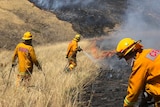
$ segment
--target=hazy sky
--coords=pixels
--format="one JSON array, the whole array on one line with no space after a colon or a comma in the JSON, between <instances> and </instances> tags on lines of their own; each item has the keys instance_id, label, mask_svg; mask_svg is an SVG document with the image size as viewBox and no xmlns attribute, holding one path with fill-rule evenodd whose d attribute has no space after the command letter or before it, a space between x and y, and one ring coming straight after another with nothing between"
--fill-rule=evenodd
<instances>
[{"instance_id":1,"label":"hazy sky","mask_svg":"<svg viewBox=\"0 0 160 107\"><path fill-rule=\"evenodd\" d=\"M116 42L117 42L123 38L126 37L130 37L136 40L137 40L141 39L143 44L145 48L155 48L160 49L160 41L159 43L160 37L160 26L156 25L159 24L160 24L160 4L160 0L129 0L129 5L127 11L126 9L126 14L125 21L121 27L121 29L117 32L116 32L112 35L117 37Z\"/></svg>"},{"instance_id":2,"label":"hazy sky","mask_svg":"<svg viewBox=\"0 0 160 107\"><path fill-rule=\"evenodd\" d=\"M130 37L136 40L137 40L141 39L143 44L145 48L156 48L160 49L160 43L159 41L160 39L160 0L129 0L127 1L128 5L128 9L126 11L126 16L123 23L118 31L113 33L114 40L114 44L116 47L116 45L119 41L120 40L125 37ZM80 5L83 6L89 5L91 3L93 4L95 0L32 0L30 1L35 2L41 6L43 6L47 8L47 9L54 10L64 6ZM107 43L103 43L102 41L102 45L108 45ZM157 26L157 22L159 25L159 26Z\"/></svg>"}]
</instances>

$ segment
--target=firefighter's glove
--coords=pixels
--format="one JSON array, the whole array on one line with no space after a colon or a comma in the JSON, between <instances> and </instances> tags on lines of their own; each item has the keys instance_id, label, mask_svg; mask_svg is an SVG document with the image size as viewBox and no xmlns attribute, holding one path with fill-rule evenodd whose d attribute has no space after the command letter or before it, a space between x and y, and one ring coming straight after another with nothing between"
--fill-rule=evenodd
<instances>
[{"instance_id":1,"label":"firefighter's glove","mask_svg":"<svg viewBox=\"0 0 160 107\"><path fill-rule=\"evenodd\" d=\"M37 66L38 69L42 71L42 68L40 64Z\"/></svg>"},{"instance_id":2,"label":"firefighter's glove","mask_svg":"<svg viewBox=\"0 0 160 107\"><path fill-rule=\"evenodd\" d=\"M68 56L65 57L68 59Z\"/></svg>"},{"instance_id":3,"label":"firefighter's glove","mask_svg":"<svg viewBox=\"0 0 160 107\"><path fill-rule=\"evenodd\" d=\"M16 65L16 63L12 63L12 67L15 67Z\"/></svg>"},{"instance_id":4,"label":"firefighter's glove","mask_svg":"<svg viewBox=\"0 0 160 107\"><path fill-rule=\"evenodd\" d=\"M84 50L81 48L80 49L80 45L77 49L78 52L79 50L79 52Z\"/></svg>"}]
</instances>

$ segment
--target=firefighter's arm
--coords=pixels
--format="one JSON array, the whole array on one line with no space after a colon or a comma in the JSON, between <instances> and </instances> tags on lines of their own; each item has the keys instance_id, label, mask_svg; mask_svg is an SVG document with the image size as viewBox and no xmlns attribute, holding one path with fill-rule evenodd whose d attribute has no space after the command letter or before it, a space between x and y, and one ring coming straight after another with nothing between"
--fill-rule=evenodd
<instances>
[{"instance_id":1,"label":"firefighter's arm","mask_svg":"<svg viewBox=\"0 0 160 107\"><path fill-rule=\"evenodd\" d=\"M77 42L73 41L69 44L68 51L67 57L70 51L71 53L70 57L71 56L73 56L77 53L77 49L78 45Z\"/></svg>"},{"instance_id":2,"label":"firefighter's arm","mask_svg":"<svg viewBox=\"0 0 160 107\"><path fill-rule=\"evenodd\" d=\"M77 42L73 42L73 47L72 45L73 52L77 52L78 44Z\"/></svg>"},{"instance_id":3,"label":"firefighter's arm","mask_svg":"<svg viewBox=\"0 0 160 107\"><path fill-rule=\"evenodd\" d=\"M18 56L18 47L16 47L14 51L14 53L12 59L12 67L16 66L16 62L15 62Z\"/></svg>"},{"instance_id":4,"label":"firefighter's arm","mask_svg":"<svg viewBox=\"0 0 160 107\"><path fill-rule=\"evenodd\" d=\"M84 50L79 46L78 45L77 51L79 51L79 52Z\"/></svg>"},{"instance_id":5,"label":"firefighter's arm","mask_svg":"<svg viewBox=\"0 0 160 107\"><path fill-rule=\"evenodd\" d=\"M71 50L72 44L73 43L69 43L67 50L66 58L68 58L68 56Z\"/></svg>"},{"instance_id":6,"label":"firefighter's arm","mask_svg":"<svg viewBox=\"0 0 160 107\"><path fill-rule=\"evenodd\" d=\"M37 59L36 56L35 52L33 47L31 48L30 49L30 55L32 62L36 65L39 70L42 70L42 68Z\"/></svg>"},{"instance_id":7,"label":"firefighter's arm","mask_svg":"<svg viewBox=\"0 0 160 107\"><path fill-rule=\"evenodd\" d=\"M73 46L73 51L75 52L80 51L78 52L82 51L82 47L81 49L79 45L78 47L78 42L75 42Z\"/></svg>"},{"instance_id":8,"label":"firefighter's arm","mask_svg":"<svg viewBox=\"0 0 160 107\"><path fill-rule=\"evenodd\" d=\"M38 61L35 63L38 69L42 71L42 67Z\"/></svg>"},{"instance_id":9,"label":"firefighter's arm","mask_svg":"<svg viewBox=\"0 0 160 107\"><path fill-rule=\"evenodd\" d=\"M80 45L79 47L77 42L75 42L73 46L73 51L76 53L78 50L79 52L84 50L81 48L80 49Z\"/></svg>"},{"instance_id":10,"label":"firefighter's arm","mask_svg":"<svg viewBox=\"0 0 160 107\"><path fill-rule=\"evenodd\" d=\"M73 54L72 52L73 57L75 54L76 56L76 54L78 50L77 51L78 47L78 43L77 42L73 42L72 47Z\"/></svg>"},{"instance_id":11,"label":"firefighter's arm","mask_svg":"<svg viewBox=\"0 0 160 107\"><path fill-rule=\"evenodd\" d=\"M139 65L137 67L136 64L134 68L132 68L132 72L130 76L128 85L127 94L124 100L124 107L133 107L136 102L141 91L144 86L145 80L146 80L145 71L145 67L143 67Z\"/></svg>"}]
</instances>

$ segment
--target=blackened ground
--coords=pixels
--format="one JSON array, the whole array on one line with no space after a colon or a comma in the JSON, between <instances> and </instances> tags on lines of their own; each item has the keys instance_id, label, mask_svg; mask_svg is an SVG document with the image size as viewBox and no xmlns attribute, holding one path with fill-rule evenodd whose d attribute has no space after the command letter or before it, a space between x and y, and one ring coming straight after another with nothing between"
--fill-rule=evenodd
<instances>
[{"instance_id":1,"label":"blackened ground","mask_svg":"<svg viewBox=\"0 0 160 107\"><path fill-rule=\"evenodd\" d=\"M30 0L28 1L32 2L37 6L42 9L48 10L54 13L60 19L72 23L73 29L79 33L85 36L85 37L89 37L100 36L104 34L104 29L105 27L109 27L111 29L116 25L114 24L118 24L122 23L126 8L127 8L127 0L91 0L92 2L86 5L83 4L85 4L84 2L86 1L81 1L77 4L72 4L72 1L69 6L63 3L65 2L65 1L62 2L58 0L51 0L45 1L47 0L40 0L44 2L39 2L39 0ZM56 4L57 5L60 3L64 5L61 6L56 8ZM70 2L69 0L65 0L67 1L66 2Z\"/></svg>"},{"instance_id":2,"label":"blackened ground","mask_svg":"<svg viewBox=\"0 0 160 107\"><path fill-rule=\"evenodd\" d=\"M116 57L117 56L114 56L110 58L111 61L111 58L113 62L112 62L107 59L107 61L103 61L103 64L107 63L109 61L111 65L103 65L99 70L99 76L89 85L85 87L85 89L81 95L80 99L81 103L80 107L122 107L123 105L123 101L126 94L127 87L128 81L129 76L131 72L131 67L127 65L127 64L123 62L125 60L118 61Z\"/></svg>"},{"instance_id":3,"label":"blackened ground","mask_svg":"<svg viewBox=\"0 0 160 107\"><path fill-rule=\"evenodd\" d=\"M104 65L99 69L99 74L95 80L90 84L85 87L83 93L81 93L79 101L80 101L80 107L123 107L123 101L126 95L128 83L128 79L131 72L131 67L122 60L117 59L117 58L115 55L110 58L104 59L103 63L100 63ZM140 94L137 102L134 107L138 107L139 104L141 100L141 94ZM147 106L148 107L152 107L155 105L151 104L153 105ZM107 64L108 63L110 64Z\"/></svg>"},{"instance_id":4,"label":"blackened ground","mask_svg":"<svg viewBox=\"0 0 160 107\"><path fill-rule=\"evenodd\" d=\"M112 57L112 61L113 59L115 61L114 65L113 63L114 62L108 61L112 63L112 67L108 69L109 65L107 68L101 67L103 68L99 69L99 76L90 84L85 87L83 93L79 96L81 96L79 100L80 100L80 104L79 107L123 107L123 101L126 95L128 83L128 79L131 72L131 67L122 62L124 61L123 60L119 62L115 60L116 58L117 57ZM140 94L137 103L136 102L135 107L139 107L138 106L141 100L141 96ZM152 105L146 107L154 107L153 103ZM118 66L117 68L115 67ZM120 69L117 69L118 68Z\"/></svg>"},{"instance_id":5,"label":"blackened ground","mask_svg":"<svg viewBox=\"0 0 160 107\"><path fill-rule=\"evenodd\" d=\"M116 75L116 71L108 70L103 70L100 75L96 78L95 82L86 87L84 93L82 95L82 106L85 107L122 107L123 105L123 101L126 94L127 84L127 79L129 74L127 72L123 74L123 77L121 78L117 78Z\"/></svg>"}]
</instances>

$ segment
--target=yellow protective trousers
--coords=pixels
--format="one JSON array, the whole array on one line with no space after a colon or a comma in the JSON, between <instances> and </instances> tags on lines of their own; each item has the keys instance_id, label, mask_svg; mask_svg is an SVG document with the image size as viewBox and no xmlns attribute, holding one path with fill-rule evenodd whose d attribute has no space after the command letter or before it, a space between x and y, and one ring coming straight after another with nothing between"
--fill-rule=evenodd
<instances>
[{"instance_id":1,"label":"yellow protective trousers","mask_svg":"<svg viewBox=\"0 0 160 107\"><path fill-rule=\"evenodd\" d=\"M69 69L70 71L74 69L77 65L77 63L76 58L69 57L68 59L69 65Z\"/></svg>"},{"instance_id":2,"label":"yellow protective trousers","mask_svg":"<svg viewBox=\"0 0 160 107\"><path fill-rule=\"evenodd\" d=\"M17 75L16 84L17 89L19 86L26 87L27 88L30 84L29 85L31 78L31 74L27 73L20 73L20 71Z\"/></svg>"}]
</instances>

